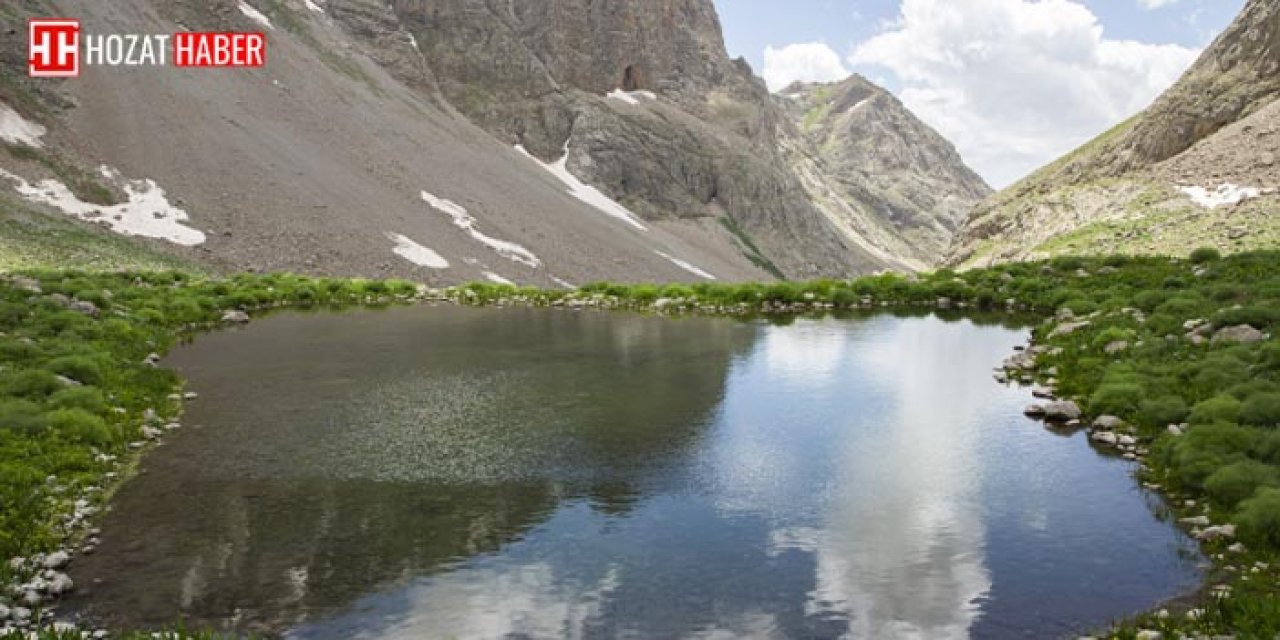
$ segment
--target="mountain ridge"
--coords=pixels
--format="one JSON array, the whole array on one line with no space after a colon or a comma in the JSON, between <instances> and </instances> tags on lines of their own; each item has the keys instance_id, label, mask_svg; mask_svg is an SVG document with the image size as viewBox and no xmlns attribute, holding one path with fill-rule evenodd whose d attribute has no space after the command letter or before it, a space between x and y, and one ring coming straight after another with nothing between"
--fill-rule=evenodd
<instances>
[{"instance_id":1,"label":"mountain ridge","mask_svg":"<svg viewBox=\"0 0 1280 640\"><path fill-rule=\"evenodd\" d=\"M1250 0L1233 23L1217 37L1185 74L1147 109L978 205L957 237L945 262L954 265L980 265L1069 253L1123 252L1180 254L1202 245L1236 251L1274 246L1280 239L1279 177L1274 169L1280 138L1280 4L1263 0ZM1232 202L1220 202L1200 194L1240 194L1245 198Z\"/></svg>"}]
</instances>

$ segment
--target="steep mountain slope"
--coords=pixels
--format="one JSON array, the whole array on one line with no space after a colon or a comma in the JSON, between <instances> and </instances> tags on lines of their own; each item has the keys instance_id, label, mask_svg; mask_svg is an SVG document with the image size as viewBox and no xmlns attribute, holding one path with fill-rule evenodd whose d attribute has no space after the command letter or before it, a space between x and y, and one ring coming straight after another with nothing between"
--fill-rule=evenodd
<instances>
[{"instance_id":1,"label":"steep mountain slope","mask_svg":"<svg viewBox=\"0 0 1280 640\"><path fill-rule=\"evenodd\" d=\"M792 277L835 275L886 268L909 268L888 247L815 206L782 150L791 124L744 62L728 58L712 0L657 0L614 2L583 0L443 0L430 3L406 0L392 4L430 62L447 100L506 143L522 146L545 163L563 160L571 171L620 200L647 221L672 219L718 221L740 238L743 252L759 264Z\"/></svg>"},{"instance_id":2,"label":"steep mountain slope","mask_svg":"<svg viewBox=\"0 0 1280 640\"><path fill-rule=\"evenodd\" d=\"M780 92L789 114L815 154L821 171L836 188L836 203L863 216L889 223L882 241L896 254L930 265L947 248L972 207L993 192L988 185L964 163L952 144L909 112L896 97L858 75L834 84L795 84Z\"/></svg>"},{"instance_id":3,"label":"steep mountain slope","mask_svg":"<svg viewBox=\"0 0 1280 640\"><path fill-rule=\"evenodd\" d=\"M825 160L743 61L728 59L712 0L393 0L119 0L17 0L0 7L0 31L20 35L29 16L80 16L86 33L169 33L179 30L265 30L269 39L268 65L256 71L86 67L77 80L26 79L24 37L0 41L0 188L22 199L22 208L94 221L118 232L145 238L151 248L219 268L409 277L440 284L475 279L545 285L601 279L679 281L797 278L925 267L932 252L918 250L948 228L944 225L919 232L913 194L870 187L849 205L851 187L829 175ZM936 143L927 132L887 121L903 145ZM865 172L891 171L895 158L858 165Z\"/></svg>"},{"instance_id":4,"label":"steep mountain slope","mask_svg":"<svg viewBox=\"0 0 1280 640\"><path fill-rule=\"evenodd\" d=\"M47 133L23 144L8 140L0 154L0 185L21 191L47 213L69 210L129 233L177 239L146 241L162 250L223 268L407 277L441 283L485 278L548 286L599 279L678 281L761 279L770 277L743 256L732 233L717 224L676 220L639 226L617 218L614 202L500 143L452 110L434 91L432 75L393 13L380 3L343 2L350 15L340 24L329 4L313 12L300 3L258 2L271 26L256 24L235 2L75 1L48 3L26 0L3 7L4 31L20 33L28 15L73 15L82 18L85 32L170 33L182 27L211 30L266 30L269 38L269 66L259 70L196 70L85 67L80 78L62 81L25 79L25 38L5 39L2 101L20 121ZM72 186L74 198L60 193L45 179Z\"/></svg>"},{"instance_id":5,"label":"steep mountain slope","mask_svg":"<svg viewBox=\"0 0 1280 640\"><path fill-rule=\"evenodd\" d=\"M959 264L980 264L1068 252L1181 253L1196 246L1216 246L1228 251L1273 246L1280 238L1280 171L1275 164L1280 142L1280 6L1272 0L1250 0L1232 25L1219 36L1187 73L1146 111L980 205L958 239L949 261Z\"/></svg>"}]
</instances>

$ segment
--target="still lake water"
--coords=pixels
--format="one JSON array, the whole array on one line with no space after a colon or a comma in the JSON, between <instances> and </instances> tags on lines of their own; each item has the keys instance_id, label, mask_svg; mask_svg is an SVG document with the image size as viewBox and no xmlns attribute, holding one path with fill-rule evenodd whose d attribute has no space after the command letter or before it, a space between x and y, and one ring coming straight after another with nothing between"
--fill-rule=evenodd
<instances>
[{"instance_id":1,"label":"still lake water","mask_svg":"<svg viewBox=\"0 0 1280 640\"><path fill-rule=\"evenodd\" d=\"M183 429L143 461L145 472L117 494L98 553L78 560L72 575L83 588L69 604L117 624L166 624L183 617L199 625L309 639L566 637L1053 638L1101 626L1198 585L1194 547L1153 513L1158 504L1130 479L1131 464L1094 453L1081 434L1064 438L1021 416L1030 394L993 383L989 372L1027 335L1023 329L932 317L801 318L786 326L712 319L441 306L332 314L280 314L239 330L203 336L167 358L202 396L189 406Z\"/></svg>"}]
</instances>

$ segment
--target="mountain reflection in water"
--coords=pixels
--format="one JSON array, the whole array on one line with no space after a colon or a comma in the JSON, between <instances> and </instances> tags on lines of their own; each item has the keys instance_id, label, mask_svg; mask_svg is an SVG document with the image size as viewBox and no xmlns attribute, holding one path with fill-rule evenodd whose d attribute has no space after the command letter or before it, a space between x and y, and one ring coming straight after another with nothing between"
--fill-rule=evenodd
<instances>
[{"instance_id":1,"label":"mountain reflection in water","mask_svg":"<svg viewBox=\"0 0 1280 640\"><path fill-rule=\"evenodd\" d=\"M179 617L229 630L280 633L295 638L734 637L966 638L1059 635L1105 623L1197 584L1189 547L1174 529L1154 518L1120 460L1099 457L1078 438L1057 438L1019 415L1026 393L992 384L989 372L1024 335L1019 328L926 317L881 316L768 323L532 310L484 310L441 307L341 314L279 315L238 331L203 336L169 358L202 396L190 407L183 433L145 460L146 472L119 493L98 553L77 562L74 578L87 588L70 604L121 624L165 624Z\"/></svg>"}]
</instances>

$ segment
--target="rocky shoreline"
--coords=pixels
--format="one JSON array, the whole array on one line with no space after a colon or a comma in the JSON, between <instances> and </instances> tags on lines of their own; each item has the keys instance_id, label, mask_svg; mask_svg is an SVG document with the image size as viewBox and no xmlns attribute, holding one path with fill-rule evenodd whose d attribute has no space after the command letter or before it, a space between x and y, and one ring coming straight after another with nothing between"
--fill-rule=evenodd
<instances>
[{"instance_id":1,"label":"rocky shoreline","mask_svg":"<svg viewBox=\"0 0 1280 640\"><path fill-rule=\"evenodd\" d=\"M1241 564L1251 551L1234 539L1237 528L1233 522L1217 519L1207 503L1171 492L1159 483L1147 461L1155 437L1113 415L1086 416L1079 399L1060 394L1059 377L1073 374L1053 362L1065 355L1061 345L1105 319L1101 311L1079 317L1064 307L994 371L997 383L1027 386L1040 402L1027 407L1026 414L1056 430L1087 430L1089 444L1101 453L1120 456L1137 464L1136 478L1145 489L1160 494L1186 532L1200 542L1219 570L1234 573L1268 572L1266 563ZM739 317L823 314L841 310L962 312L982 310L1010 314L1027 313L1046 308L1010 297L994 305L942 295L911 299L890 295L839 296L846 292L804 290L787 299L769 298L757 292L739 301L723 296L714 301L690 291L675 295L636 295L640 287L554 291L471 285L441 289L417 288L416 293L388 298L386 302L505 307L510 306L553 308L569 311L622 310L671 316L690 315ZM168 396L172 410L147 409L135 418L137 436L129 442L122 460L103 453L97 461L110 467L97 484L63 498L64 511L57 529L63 533L63 545L51 553L7 560L17 579L5 587L13 605L0 609L0 637L13 630L28 634L40 629L100 638L109 636L107 629L78 629L69 621L56 621L57 598L75 587L65 570L78 554L92 554L103 533L92 526L93 517L123 480L129 476L141 455L162 443L170 432L181 429L181 406L197 397L178 388ZM1253 344L1271 337L1248 325L1217 326L1201 319L1184 324L1185 335L1165 338L1192 344ZM275 303L221 310L217 321L184 325L176 332L179 337L250 322L250 314L311 305L279 300ZM1193 621L1205 613L1203 597L1194 603L1174 605L1136 621L1182 618ZM1111 340L1098 349L1109 358L1118 358L1143 346L1141 341ZM1221 598L1231 595L1231 585L1209 576L1202 595ZM1106 313L1142 324L1147 320L1142 310L1126 309ZM1167 437L1181 438L1190 429L1186 423L1168 424ZM1138 638L1173 637L1151 629L1137 628ZM152 352L141 364L155 368L161 356ZM1013 282L1002 273L996 282ZM51 478L50 487L57 490L57 478ZM363 304L373 304L382 299L368 299Z\"/></svg>"},{"instance_id":2,"label":"rocky shoreline","mask_svg":"<svg viewBox=\"0 0 1280 640\"><path fill-rule=\"evenodd\" d=\"M0 638L16 632L33 636L45 631L97 639L112 637L111 631L83 621L58 619L58 605L61 598L77 587L67 572L76 556L93 554L105 533L92 524L94 518L108 503L113 492L133 475L143 455L160 446L169 434L181 429L182 404L196 400L199 394L175 387L166 399L178 409L171 412L149 408L135 418L137 437L127 444L128 455L123 457L102 453L95 454L95 461L110 467L97 484L91 485L75 496L67 496L66 507L57 525L64 543L52 552L7 559L14 580L3 587L15 606L6 606L0 599ZM796 315L833 312L838 306L809 294L805 300L791 303L742 303L730 306L701 303L697 298L660 298L640 305L623 297L594 293L564 292L548 300L517 294L484 300L468 287L435 289L419 286L417 295L397 302L501 307L524 306L577 311L633 311L672 315L748 316L753 315ZM179 333L187 337L209 331L246 325L252 321L250 313L281 311L300 307L294 304L271 304L252 308L225 310L218 322L184 326ZM889 309L900 305L863 295L855 307L865 310ZM916 306L942 310L965 310L969 305L941 297L932 304ZM158 368L162 355L153 351L142 360L142 365ZM45 479L55 494L64 494L68 489L58 484L56 476ZM39 290L38 283L29 279L23 281L36 294ZM113 407L114 413L125 414L123 407ZM1011 302L1009 310L1018 309Z\"/></svg>"},{"instance_id":3,"label":"rocky shoreline","mask_svg":"<svg viewBox=\"0 0 1280 640\"><path fill-rule=\"evenodd\" d=\"M106 469L95 483L78 489L65 486L55 474L44 479L47 490L58 498L58 513L52 527L62 541L53 551L4 559L11 580L0 587L7 598L0 597L0 638L18 637L35 638L44 633L99 639L113 637L112 632L97 625L59 618L58 606L62 598L77 587L68 572L76 557L94 554L105 533L94 524L94 518L107 507L114 492L135 473L143 455L162 445L168 435L182 428L181 418L185 404L197 400L198 394L178 386L165 398L168 407L149 407L131 419L123 406L111 406L110 411L134 425L134 436L126 445L125 454L117 455L94 450L93 461ZM220 311L217 322L194 323L183 326L176 332L179 338L188 338L204 332L246 325L251 322L250 312L259 313L306 308L313 305L286 301ZM88 303L72 300L57 293L46 296L61 306L97 318L99 310ZM367 304L409 304L423 301L426 287L418 287L415 295L366 301ZM35 296L44 295L37 280L20 276L9 276L9 283ZM139 364L146 367L158 368L163 355L151 351ZM67 387L81 386L76 380L62 378Z\"/></svg>"},{"instance_id":4,"label":"rocky shoreline","mask_svg":"<svg viewBox=\"0 0 1280 640\"><path fill-rule=\"evenodd\" d=\"M1102 455L1117 456L1137 464L1134 475L1142 488L1160 496L1185 534L1198 542L1204 555L1229 573L1242 570L1231 563L1231 556L1238 556L1249 551L1243 543L1234 541L1238 527L1230 522L1215 523L1210 517L1210 506L1205 502L1181 498L1158 483L1144 480L1153 473L1147 463L1151 440L1139 434L1138 430L1117 416L1099 415L1088 421L1076 399L1058 397L1058 366L1041 366L1041 357L1062 356L1062 348L1037 343L1033 335L1026 345L1015 345L1013 354L994 370L994 380L1001 385L1013 384L1030 388L1033 397L1047 402L1028 404L1023 413L1030 419L1042 422L1048 429L1073 433L1084 430L1089 445ZM1247 325L1214 329L1213 325L1203 320L1187 322L1185 339L1197 345L1207 342L1253 344L1266 339L1263 333ZM1207 584L1191 599L1180 599L1161 608L1154 614L1157 619L1168 620L1172 615L1171 608L1177 607L1187 621L1196 621L1205 615L1205 610L1194 605L1204 597L1223 598L1230 596L1233 587L1225 583ZM1067 309L1045 322L1054 329L1046 333L1049 338L1068 335L1088 326L1099 313L1080 319ZM1167 636L1154 629L1136 628L1134 637L1140 640L1159 640ZM1183 437L1191 425L1179 423L1166 426L1170 437ZM1112 342L1102 349L1109 356L1128 350L1128 343ZM1205 544L1226 541L1226 554L1216 553ZM1256 573L1270 568L1267 563L1258 562L1243 569ZM1145 321L1144 314L1136 309L1124 309L1123 313L1130 314L1139 322ZM1235 636L1212 636L1213 640L1227 640ZM1094 636L1081 636L1077 640L1095 640ZM1211 636L1194 636L1208 640Z\"/></svg>"}]
</instances>

